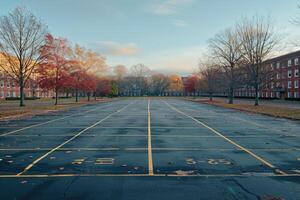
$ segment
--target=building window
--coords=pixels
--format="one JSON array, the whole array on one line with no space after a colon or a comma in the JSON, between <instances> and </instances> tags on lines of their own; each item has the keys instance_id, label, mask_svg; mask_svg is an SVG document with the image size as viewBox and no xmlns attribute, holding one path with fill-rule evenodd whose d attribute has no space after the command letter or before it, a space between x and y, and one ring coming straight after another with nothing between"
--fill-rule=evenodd
<instances>
[{"instance_id":1,"label":"building window","mask_svg":"<svg viewBox=\"0 0 300 200\"><path fill-rule=\"evenodd\" d=\"M13 97L16 97L16 92L14 92L12 93Z\"/></svg>"},{"instance_id":2,"label":"building window","mask_svg":"<svg viewBox=\"0 0 300 200\"><path fill-rule=\"evenodd\" d=\"M4 91L1 91L0 93L0 97L3 98L4 96Z\"/></svg>"},{"instance_id":3,"label":"building window","mask_svg":"<svg viewBox=\"0 0 300 200\"><path fill-rule=\"evenodd\" d=\"M296 66L297 65L299 64L299 58L295 58L294 62Z\"/></svg>"},{"instance_id":4,"label":"building window","mask_svg":"<svg viewBox=\"0 0 300 200\"><path fill-rule=\"evenodd\" d=\"M294 88L298 88L299 86L299 82L300 81L296 80L294 82Z\"/></svg>"},{"instance_id":5,"label":"building window","mask_svg":"<svg viewBox=\"0 0 300 200\"><path fill-rule=\"evenodd\" d=\"M277 73L276 78L279 79L280 79L280 75L281 74Z\"/></svg>"},{"instance_id":6,"label":"building window","mask_svg":"<svg viewBox=\"0 0 300 200\"><path fill-rule=\"evenodd\" d=\"M291 92L288 92L288 98L289 98L293 97L291 96Z\"/></svg>"},{"instance_id":7,"label":"building window","mask_svg":"<svg viewBox=\"0 0 300 200\"><path fill-rule=\"evenodd\" d=\"M271 89L275 88L274 87L274 83L272 81L271 83Z\"/></svg>"},{"instance_id":8,"label":"building window","mask_svg":"<svg viewBox=\"0 0 300 200\"><path fill-rule=\"evenodd\" d=\"M277 89L279 86L280 88L280 83L278 81L276 84Z\"/></svg>"},{"instance_id":9,"label":"building window","mask_svg":"<svg viewBox=\"0 0 300 200\"><path fill-rule=\"evenodd\" d=\"M292 65L292 60L290 58L288 61L288 67Z\"/></svg>"},{"instance_id":10,"label":"building window","mask_svg":"<svg viewBox=\"0 0 300 200\"><path fill-rule=\"evenodd\" d=\"M272 62L271 66L271 70L275 69L274 68L274 64Z\"/></svg>"},{"instance_id":11,"label":"building window","mask_svg":"<svg viewBox=\"0 0 300 200\"><path fill-rule=\"evenodd\" d=\"M294 98L299 98L299 92L294 92Z\"/></svg>"},{"instance_id":12,"label":"building window","mask_svg":"<svg viewBox=\"0 0 300 200\"><path fill-rule=\"evenodd\" d=\"M288 78L291 78L292 76L292 71L290 70L289 69L287 75L288 73Z\"/></svg>"},{"instance_id":13,"label":"building window","mask_svg":"<svg viewBox=\"0 0 300 200\"><path fill-rule=\"evenodd\" d=\"M0 82L0 87L3 88L4 86L4 81L2 79Z\"/></svg>"},{"instance_id":14,"label":"building window","mask_svg":"<svg viewBox=\"0 0 300 200\"><path fill-rule=\"evenodd\" d=\"M8 79L6 84L7 88L10 88L10 81Z\"/></svg>"},{"instance_id":15,"label":"building window","mask_svg":"<svg viewBox=\"0 0 300 200\"><path fill-rule=\"evenodd\" d=\"M277 62L276 65L277 69L281 68L280 67L280 62Z\"/></svg>"},{"instance_id":16,"label":"building window","mask_svg":"<svg viewBox=\"0 0 300 200\"><path fill-rule=\"evenodd\" d=\"M5 96L10 97L10 92L7 92L7 95Z\"/></svg>"},{"instance_id":17,"label":"building window","mask_svg":"<svg viewBox=\"0 0 300 200\"><path fill-rule=\"evenodd\" d=\"M292 84L292 81L288 81L288 88L291 88Z\"/></svg>"},{"instance_id":18,"label":"building window","mask_svg":"<svg viewBox=\"0 0 300 200\"><path fill-rule=\"evenodd\" d=\"M294 73L294 77L299 77L299 70L297 69L295 69Z\"/></svg>"}]
</instances>

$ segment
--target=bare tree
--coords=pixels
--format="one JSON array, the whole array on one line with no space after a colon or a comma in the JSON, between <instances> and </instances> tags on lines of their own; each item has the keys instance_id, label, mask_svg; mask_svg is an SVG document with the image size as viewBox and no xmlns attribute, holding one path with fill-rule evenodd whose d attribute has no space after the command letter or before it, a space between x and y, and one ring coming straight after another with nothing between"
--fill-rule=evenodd
<instances>
[{"instance_id":1,"label":"bare tree","mask_svg":"<svg viewBox=\"0 0 300 200\"><path fill-rule=\"evenodd\" d=\"M148 87L147 77L150 75L151 71L148 67L143 64L138 64L131 67L131 72L133 76L134 82L134 89L135 93L140 95L144 95L147 93Z\"/></svg>"},{"instance_id":2,"label":"bare tree","mask_svg":"<svg viewBox=\"0 0 300 200\"><path fill-rule=\"evenodd\" d=\"M163 94L170 85L170 81L169 77L166 76L162 74L157 73L159 74L153 74L151 77L151 94L154 95L163 95Z\"/></svg>"},{"instance_id":3,"label":"bare tree","mask_svg":"<svg viewBox=\"0 0 300 200\"><path fill-rule=\"evenodd\" d=\"M225 73L228 83L228 88L229 104L233 104L234 91L237 85L237 82L239 78L238 72L239 74L239 65L243 57L243 55L241 51L242 43L239 39L236 31L232 29L227 29L219 34L218 34L212 39L209 42L209 46L211 50L211 52L213 56L219 63Z\"/></svg>"},{"instance_id":4,"label":"bare tree","mask_svg":"<svg viewBox=\"0 0 300 200\"><path fill-rule=\"evenodd\" d=\"M209 94L210 101L212 101L213 94L217 91L220 86L220 78L222 73L221 72L220 68L214 63L208 60L207 61L199 63L199 71L202 88L200 89L202 89Z\"/></svg>"},{"instance_id":5,"label":"bare tree","mask_svg":"<svg viewBox=\"0 0 300 200\"><path fill-rule=\"evenodd\" d=\"M121 84L125 82L123 80L124 78L127 74L127 70L126 66L122 65L116 65L113 69L113 71L116 77L116 83L118 87L118 93L122 93L123 92L125 87Z\"/></svg>"},{"instance_id":6,"label":"bare tree","mask_svg":"<svg viewBox=\"0 0 300 200\"><path fill-rule=\"evenodd\" d=\"M246 63L245 64L249 78L249 82L255 90L255 105L259 104L258 100L259 98L259 91L266 77L268 70L263 63L266 59L268 59L274 48L279 42L279 36L275 32L269 17L267 18L256 16L250 19L248 18L243 19L237 26L238 34L241 41L242 47L243 56Z\"/></svg>"},{"instance_id":7,"label":"bare tree","mask_svg":"<svg viewBox=\"0 0 300 200\"><path fill-rule=\"evenodd\" d=\"M21 8L17 8L6 16L2 16L0 19L0 50L3 56L5 64L0 64L0 67L11 77L19 84L20 90L20 106L24 106L24 88L32 73L34 69L39 63L42 59L40 52L40 50L44 43L44 38L46 31L45 26L31 13Z\"/></svg>"}]
</instances>

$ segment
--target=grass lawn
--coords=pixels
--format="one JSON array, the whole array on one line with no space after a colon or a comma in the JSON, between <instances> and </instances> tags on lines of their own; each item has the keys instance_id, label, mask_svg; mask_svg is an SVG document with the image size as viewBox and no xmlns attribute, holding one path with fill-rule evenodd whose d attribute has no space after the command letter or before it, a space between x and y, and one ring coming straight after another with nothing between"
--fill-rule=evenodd
<instances>
[{"instance_id":1,"label":"grass lawn","mask_svg":"<svg viewBox=\"0 0 300 200\"><path fill-rule=\"evenodd\" d=\"M227 108L235 109L239 110L253 113L257 113L271 116L284 118L296 120L300 120L300 109L298 108L290 108L281 106L271 105L263 105L255 106L248 103L238 102L239 103L229 104L221 100L217 100L209 101L208 99L200 98L194 98L196 99L189 98L189 100L201 103L204 103L212 105L219 106Z\"/></svg>"},{"instance_id":2,"label":"grass lawn","mask_svg":"<svg viewBox=\"0 0 300 200\"><path fill-rule=\"evenodd\" d=\"M17 100L11 100L7 101L3 100L0 100L0 120L4 120L21 117L30 116L37 114L45 113L65 109L82 105L100 102L107 102L112 100L113 99L105 98L98 98L95 101L93 97L89 102L86 98L79 98L79 102L75 102L75 98L61 99L59 99L58 104L59 105L54 105L55 100L51 98L42 98L44 99L30 100L25 100L25 107L19 107L19 101Z\"/></svg>"}]
</instances>

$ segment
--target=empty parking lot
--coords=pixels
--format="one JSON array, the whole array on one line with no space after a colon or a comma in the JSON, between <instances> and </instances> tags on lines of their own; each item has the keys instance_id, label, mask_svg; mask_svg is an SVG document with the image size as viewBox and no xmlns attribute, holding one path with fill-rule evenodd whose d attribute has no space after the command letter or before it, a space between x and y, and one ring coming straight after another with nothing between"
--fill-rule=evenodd
<instances>
[{"instance_id":1,"label":"empty parking lot","mask_svg":"<svg viewBox=\"0 0 300 200\"><path fill-rule=\"evenodd\" d=\"M197 199L201 198L212 199L222 196L226 199L300 199L300 122L247 113L173 98L126 98L110 102L73 108L68 111L36 116L26 119L0 122L0 184L2 196L6 199L53 199L54 195L62 199L164 199Z\"/></svg>"}]
</instances>

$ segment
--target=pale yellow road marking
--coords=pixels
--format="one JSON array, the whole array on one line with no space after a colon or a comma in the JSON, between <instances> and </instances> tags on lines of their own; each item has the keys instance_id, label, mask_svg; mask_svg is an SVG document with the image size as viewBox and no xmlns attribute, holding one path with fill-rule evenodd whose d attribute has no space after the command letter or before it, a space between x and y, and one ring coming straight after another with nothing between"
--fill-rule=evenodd
<instances>
[{"instance_id":1,"label":"pale yellow road marking","mask_svg":"<svg viewBox=\"0 0 300 200\"><path fill-rule=\"evenodd\" d=\"M6 136L12 134L25 130L36 127L47 124L49 124L49 123L61 120L71 117L78 115L80 115L95 111L96 110L98 110L104 107L108 107L105 105L100 107L99 107L80 113L75 113L71 115L70 115L60 118L55 119L48 121L37 124L32 125L16 130L1 134L0 137L2 136ZM110 106L109 104L108 106Z\"/></svg>"},{"instance_id":2,"label":"pale yellow road marking","mask_svg":"<svg viewBox=\"0 0 300 200\"><path fill-rule=\"evenodd\" d=\"M133 102L129 104L123 107L123 108L116 111L108 115L104 118L90 126L81 131L68 140L59 145L37 159L30 164L21 172L16 175L19 176L25 173L29 170L36 164L43 159L55 151L71 141L78 137L83 133L88 130L96 126L101 123L115 114L120 112L126 108L131 104L133 103Z\"/></svg>"},{"instance_id":3,"label":"pale yellow road marking","mask_svg":"<svg viewBox=\"0 0 300 200\"><path fill-rule=\"evenodd\" d=\"M150 104L150 97L148 100L148 168L149 174L150 176L154 175L153 170L153 165L152 152L151 135L151 121Z\"/></svg>"},{"instance_id":4,"label":"pale yellow road marking","mask_svg":"<svg viewBox=\"0 0 300 200\"><path fill-rule=\"evenodd\" d=\"M255 154L251 151L238 144L232 140L221 134L221 133L214 129L210 127L204 123L189 115L185 113L184 113L176 108L172 106L168 103L165 101L163 101L165 104L173 110L193 120L197 123L205 127L225 140L247 153L261 162L265 165L272 169L277 173L284 175L286 175L286 173L276 167L264 159L259 156Z\"/></svg>"}]
</instances>

